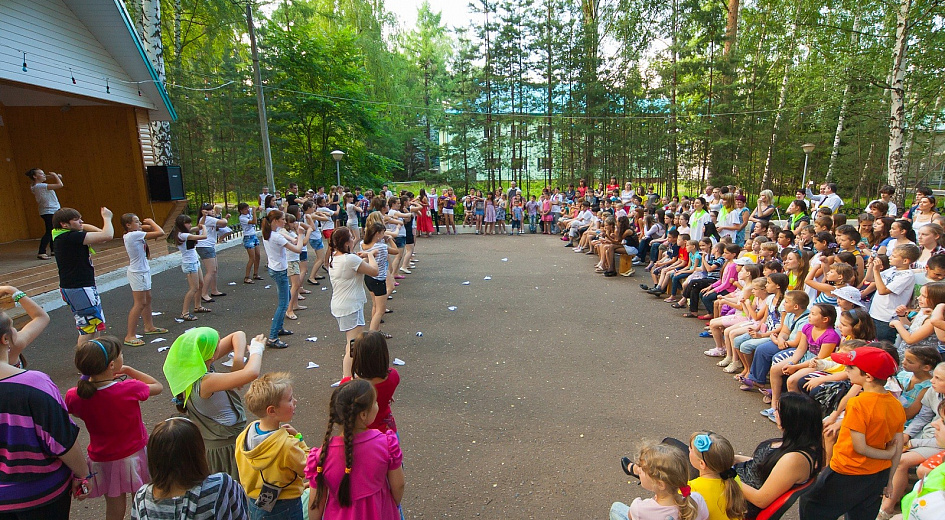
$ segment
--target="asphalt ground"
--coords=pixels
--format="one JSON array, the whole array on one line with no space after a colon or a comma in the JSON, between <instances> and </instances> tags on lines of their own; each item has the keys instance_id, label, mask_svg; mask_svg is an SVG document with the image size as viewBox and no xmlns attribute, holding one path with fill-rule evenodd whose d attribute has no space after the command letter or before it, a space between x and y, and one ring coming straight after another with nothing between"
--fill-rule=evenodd
<instances>
[{"instance_id":1,"label":"asphalt ground","mask_svg":"<svg viewBox=\"0 0 945 520\"><path fill-rule=\"evenodd\" d=\"M703 325L638 289L646 274L641 270L633 277L606 278L593 273L593 257L571 252L555 237L532 235L509 237L462 234L417 240L418 268L402 283L386 317L391 356L405 360L393 408L402 444L407 485L403 505L406 518L606 518L611 502L648 494L619 470L619 456L635 456L640 440L673 436L684 439L697 430L711 430L728 438L739 453L750 454L758 442L778 435L775 426L757 412L763 408L759 393L739 392L736 383L702 354L712 341L696 337ZM187 283L177 268L154 276L153 305L156 325L171 329L166 341L124 350L125 362L164 381L161 369L166 353L156 351L190 326L213 326L223 334L242 329L250 336L267 332L276 303L276 291L267 281L243 285L244 249L236 247L220 253L220 289L225 292L197 322L175 323ZM340 378L343 337L329 311L330 287L325 291L313 288L298 322L285 322L294 332L285 351L266 350L262 371L288 370L294 374L298 408L293 424L312 443L323 437L332 382ZM49 373L62 392L75 385L78 376L71 360L75 337L71 314L65 307L52 312L50 328L27 350L31 368ZM128 286L101 295L110 331L121 338L132 299ZM166 392L141 404L143 419L149 428L176 412ZM104 516L104 501L91 500L74 504L72 518L90 519ZM87 446L85 429L79 442ZM305 369L310 361L321 368Z\"/></svg>"}]
</instances>

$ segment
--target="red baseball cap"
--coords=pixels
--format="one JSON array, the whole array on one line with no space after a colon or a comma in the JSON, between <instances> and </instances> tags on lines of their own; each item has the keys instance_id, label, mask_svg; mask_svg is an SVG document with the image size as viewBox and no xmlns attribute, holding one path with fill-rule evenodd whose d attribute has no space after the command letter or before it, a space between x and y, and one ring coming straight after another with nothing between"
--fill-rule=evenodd
<instances>
[{"instance_id":1,"label":"red baseball cap","mask_svg":"<svg viewBox=\"0 0 945 520\"><path fill-rule=\"evenodd\" d=\"M877 379L884 380L889 378L897 372L897 364L893 358L886 352L880 348L864 346L849 352L831 354L831 359L836 362L848 366L856 366L866 373Z\"/></svg>"}]
</instances>

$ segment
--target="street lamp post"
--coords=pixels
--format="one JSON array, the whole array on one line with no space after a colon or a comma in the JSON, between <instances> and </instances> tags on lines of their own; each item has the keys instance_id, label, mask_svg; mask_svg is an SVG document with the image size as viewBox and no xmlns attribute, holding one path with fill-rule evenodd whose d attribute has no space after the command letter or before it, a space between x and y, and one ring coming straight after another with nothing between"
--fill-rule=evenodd
<instances>
[{"instance_id":1,"label":"street lamp post","mask_svg":"<svg viewBox=\"0 0 945 520\"><path fill-rule=\"evenodd\" d=\"M333 158L336 162L336 186L341 186L340 181L340 163L343 158L345 153L339 150L335 150L330 153Z\"/></svg>"},{"instance_id":2,"label":"street lamp post","mask_svg":"<svg viewBox=\"0 0 945 520\"><path fill-rule=\"evenodd\" d=\"M800 146L805 154L805 160L803 173L802 188L806 188L807 181L806 181L808 162L809 154L815 149L815 145L811 143L807 143Z\"/></svg>"}]
</instances>

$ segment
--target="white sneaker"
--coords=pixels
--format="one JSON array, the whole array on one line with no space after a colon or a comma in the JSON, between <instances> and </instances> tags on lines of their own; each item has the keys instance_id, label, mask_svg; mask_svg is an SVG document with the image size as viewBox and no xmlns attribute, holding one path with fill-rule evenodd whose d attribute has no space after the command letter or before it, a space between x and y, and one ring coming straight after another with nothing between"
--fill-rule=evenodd
<instances>
[{"instance_id":1,"label":"white sneaker","mask_svg":"<svg viewBox=\"0 0 945 520\"><path fill-rule=\"evenodd\" d=\"M400 268L399 271L408 274L412 274L412 271L409 270L405 268Z\"/></svg>"},{"instance_id":2,"label":"white sneaker","mask_svg":"<svg viewBox=\"0 0 945 520\"><path fill-rule=\"evenodd\" d=\"M574 252L579 253L583 252L583 248L579 247L572 248Z\"/></svg>"}]
</instances>

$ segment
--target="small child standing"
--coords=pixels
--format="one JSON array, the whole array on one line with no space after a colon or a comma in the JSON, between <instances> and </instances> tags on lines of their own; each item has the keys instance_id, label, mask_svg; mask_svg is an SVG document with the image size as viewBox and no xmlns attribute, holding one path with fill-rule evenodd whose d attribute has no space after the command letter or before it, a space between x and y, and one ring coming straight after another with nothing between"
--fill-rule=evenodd
<instances>
[{"instance_id":1,"label":"small child standing","mask_svg":"<svg viewBox=\"0 0 945 520\"><path fill-rule=\"evenodd\" d=\"M314 490L309 496L309 518L393 520L400 519L399 505L403 496L405 482L402 464L403 457L396 434L392 431L382 432L367 427L375 421L378 411L375 389L371 383L362 379L355 379L336 388L330 398L328 427L322 447L310 452L304 473ZM341 435L333 435L335 424L344 428Z\"/></svg>"},{"instance_id":2,"label":"small child standing","mask_svg":"<svg viewBox=\"0 0 945 520\"><path fill-rule=\"evenodd\" d=\"M518 235L522 235L522 224L524 216L524 210L521 198L521 196L516 195L512 205L512 211L511 228L509 234L510 236L517 232Z\"/></svg>"},{"instance_id":3,"label":"small child standing","mask_svg":"<svg viewBox=\"0 0 945 520\"><path fill-rule=\"evenodd\" d=\"M540 206L534 195L531 195L529 201L525 205L528 217L529 225L530 234L536 234L537 230L538 216L538 210Z\"/></svg>"},{"instance_id":4,"label":"small child standing","mask_svg":"<svg viewBox=\"0 0 945 520\"><path fill-rule=\"evenodd\" d=\"M248 508L252 519L276 518L296 520L302 518L301 496L305 486L302 478L309 449L304 442L301 434L287 423L293 418L297 401L293 395L293 380L286 371L266 374L252 382L244 398L245 406L260 419L249 424L236 440L236 460L240 475L240 481L249 499Z\"/></svg>"},{"instance_id":5,"label":"small child standing","mask_svg":"<svg viewBox=\"0 0 945 520\"><path fill-rule=\"evenodd\" d=\"M495 204L496 218L496 227L498 233L505 233L506 229L506 225L508 201L504 193L498 199Z\"/></svg>"},{"instance_id":6,"label":"small child standing","mask_svg":"<svg viewBox=\"0 0 945 520\"><path fill-rule=\"evenodd\" d=\"M863 392L849 401L829 466L820 475L808 494L800 499L800 519L805 520L834 520L843 514L853 520L867 520L876 518L884 493L893 486L890 468L898 467L903 445L903 427L906 417L902 406L897 399L884 388L885 383L897 370L895 360L883 350L875 347L862 347L850 352L835 353L830 356L836 362L845 365L851 383L863 386Z\"/></svg>"},{"instance_id":7,"label":"small child standing","mask_svg":"<svg viewBox=\"0 0 945 520\"><path fill-rule=\"evenodd\" d=\"M133 297L133 305L129 311L127 332L124 341L124 345L132 347L144 346L145 342L136 336L138 321L143 319L145 335L167 334L168 330L164 328L154 327L151 304L151 273L148 258L150 253L146 241L160 238L165 236L164 230L151 219L139 220L138 216L132 213L127 213L121 216L121 222L125 230L123 238L125 248L130 260L127 270L127 276Z\"/></svg>"},{"instance_id":8,"label":"small child standing","mask_svg":"<svg viewBox=\"0 0 945 520\"><path fill-rule=\"evenodd\" d=\"M873 320L876 327L877 339L895 342L897 338L897 331L889 325L899 306L908 304L912 297L915 281L915 277L910 265L920 257L921 251L915 244L903 244L895 247L889 255L890 268L882 271L882 263L875 258L871 259L870 266L876 286L876 293L872 300L869 313Z\"/></svg>"},{"instance_id":9,"label":"small child standing","mask_svg":"<svg viewBox=\"0 0 945 520\"><path fill-rule=\"evenodd\" d=\"M242 239L244 248L247 252L248 257L243 283L248 284L253 284L255 280L262 280L263 278L259 276L259 267L261 259L260 243L257 236L256 225L256 217L252 208L246 202L242 202L237 205L239 216L239 221L243 235Z\"/></svg>"},{"instance_id":10,"label":"small child standing","mask_svg":"<svg viewBox=\"0 0 945 520\"><path fill-rule=\"evenodd\" d=\"M392 431L397 433L397 427L390 406L393 401L393 396L400 381L400 376L397 370L390 366L390 355L384 334L377 331L366 331L354 343L352 347L352 371L358 378L370 381L375 388L378 411L376 418L368 427L383 432Z\"/></svg>"},{"instance_id":11,"label":"small child standing","mask_svg":"<svg viewBox=\"0 0 945 520\"><path fill-rule=\"evenodd\" d=\"M643 499L637 498L628 506L621 502L612 503L609 520L697 520L708 520L709 514L705 500L699 493L692 491L688 483L689 467L685 454L678 447L665 444L650 444L642 448L636 465L642 488L654 493L653 498Z\"/></svg>"},{"instance_id":12,"label":"small child standing","mask_svg":"<svg viewBox=\"0 0 945 520\"><path fill-rule=\"evenodd\" d=\"M124 518L128 493L134 493L151 480L148 470L146 447L148 440L147 430L142 420L139 402L162 392L163 386L153 377L124 364L119 340L111 335L85 342L75 349L75 365L83 375L75 388L66 391L65 401L69 413L83 420L89 432L90 440L88 451L90 472L92 476L88 498L105 497L106 509L105 520L120 520Z\"/></svg>"},{"instance_id":13,"label":"small child standing","mask_svg":"<svg viewBox=\"0 0 945 520\"><path fill-rule=\"evenodd\" d=\"M205 313L212 311L203 306L200 297L203 287L200 260L195 248L198 241L206 238L206 234L192 233L192 219L188 215L182 214L177 217L174 230L175 242L181 254L181 268L187 278L189 288L185 295L180 318L186 321L196 321L195 313Z\"/></svg>"}]
</instances>

